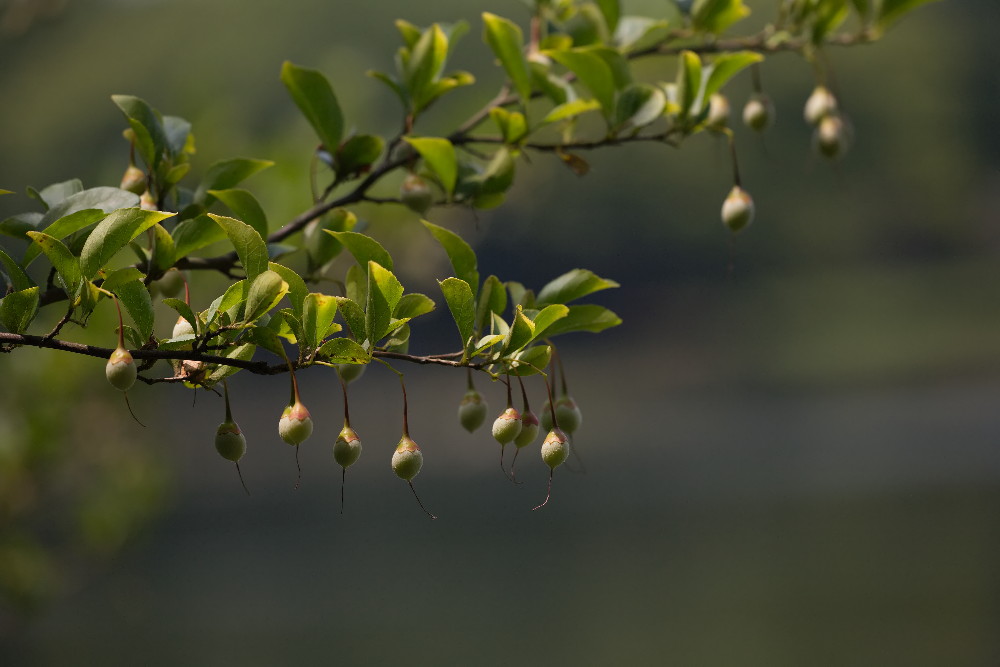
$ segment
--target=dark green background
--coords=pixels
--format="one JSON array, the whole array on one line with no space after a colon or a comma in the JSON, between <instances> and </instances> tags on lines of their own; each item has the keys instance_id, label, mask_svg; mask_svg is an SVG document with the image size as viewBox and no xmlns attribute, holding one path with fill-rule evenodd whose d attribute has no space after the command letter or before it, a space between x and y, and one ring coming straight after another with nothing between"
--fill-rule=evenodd
<instances>
[{"instance_id":1,"label":"dark green background","mask_svg":"<svg viewBox=\"0 0 1000 667\"><path fill-rule=\"evenodd\" d=\"M758 204L755 225L732 240L717 219L730 171L722 141L700 135L679 151L642 145L593 154L591 174L581 180L546 156L532 156L504 208L475 215L450 209L430 216L462 232L480 252L480 271L536 286L577 265L620 281L624 287L594 297L623 316L625 325L598 336L573 334L561 348L585 423L575 442L587 474L557 469L551 506L530 514L543 496L546 470L533 454L518 463L525 485L514 488L496 470L497 446L484 431L467 437L454 419L465 378L443 369L407 369L412 435L425 451L425 468L415 483L438 522L427 521L387 464L398 435L399 396L394 376L374 367L352 388L352 418L366 449L348 476L347 514L338 516L338 474L329 452L341 418L338 388L322 368L302 374L303 394L318 431L302 448L303 482L295 491L293 451L278 440L274 426L288 391L282 379L237 376L234 411L250 442L242 470L254 495L245 498L231 467L216 456L210 438L222 415L220 400L162 386L131 392L148 430L131 423L94 362L29 348L1 361L74 384L79 397L46 389L67 424L55 447L98 448L103 438L149 453L173 483L159 519L108 561L87 556L62 576L63 593L22 626L9 622L1 639L16 664L125 664L730 665L992 665L1000 663L1000 301L997 291L1000 84L994 29L1000 16L992 0L930 4L872 46L828 53L857 138L848 157L834 166L813 157L800 109L813 84L809 67L792 55L769 59L762 74L778 108L778 125L762 137L736 129L745 183ZM362 72L391 66L397 16L418 24L465 17L473 26L452 63L475 73L484 85L456 93L417 129L434 135L478 108L501 80L480 40L479 11L488 10L525 22L520 2L355 3L175 0L159 2L71 2L63 14L0 41L0 186L17 191L80 175L87 186L117 181L128 157L111 93L139 94L162 111L193 120L198 145L195 172L229 155L275 159L279 165L249 181L275 226L309 205L305 175L314 138L277 81L283 59L323 69L335 85L352 128L391 134L399 123L395 99ZM448 270L412 216L364 210L398 259L404 284L437 297L432 279ZM440 312L414 335L417 352L451 348L453 325ZM0 425L12 421L17 386L0 382ZM110 320L97 320L76 338L108 343ZM660 59L641 68L652 79L672 79L673 62ZM728 89L737 110L750 89L745 75ZM0 200L3 215L28 207L22 196ZM656 12L660 2L625 3L634 12ZM490 411L502 408L502 391L489 386ZM200 308L214 295L211 285L193 296ZM755 2L756 15L767 16L772 2Z\"/></svg>"}]
</instances>

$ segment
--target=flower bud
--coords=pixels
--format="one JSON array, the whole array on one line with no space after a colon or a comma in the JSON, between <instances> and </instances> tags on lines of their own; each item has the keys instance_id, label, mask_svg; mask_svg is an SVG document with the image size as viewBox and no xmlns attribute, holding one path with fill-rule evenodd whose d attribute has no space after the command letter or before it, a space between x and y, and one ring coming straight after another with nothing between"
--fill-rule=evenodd
<instances>
[{"instance_id":1,"label":"flower bud","mask_svg":"<svg viewBox=\"0 0 1000 667\"><path fill-rule=\"evenodd\" d=\"M816 148L823 156L833 159L839 157L846 149L847 140L845 124L839 116L827 116L821 120L814 134L814 140Z\"/></svg>"},{"instance_id":2,"label":"flower bud","mask_svg":"<svg viewBox=\"0 0 1000 667\"><path fill-rule=\"evenodd\" d=\"M430 208L434 201L434 194L432 189L425 179L414 173L409 173L404 179L401 185L400 196L401 201L410 209L422 215Z\"/></svg>"},{"instance_id":3,"label":"flower bud","mask_svg":"<svg viewBox=\"0 0 1000 667\"><path fill-rule=\"evenodd\" d=\"M410 481L419 473L422 466L422 454L419 448L415 442L407 436L404 435L399 442L395 451L392 457L392 468L396 475L405 480Z\"/></svg>"},{"instance_id":4,"label":"flower bud","mask_svg":"<svg viewBox=\"0 0 1000 667\"><path fill-rule=\"evenodd\" d=\"M753 221L754 213L754 203L749 194L739 186L734 186L725 200L721 210L721 218L723 222L731 231L736 232L747 226Z\"/></svg>"},{"instance_id":5,"label":"flower bud","mask_svg":"<svg viewBox=\"0 0 1000 667\"><path fill-rule=\"evenodd\" d=\"M133 385L137 378L137 368L132 356L127 350L120 346L118 346L111 355L106 365L106 376L111 385L122 391L126 391Z\"/></svg>"},{"instance_id":6,"label":"flower bud","mask_svg":"<svg viewBox=\"0 0 1000 667\"><path fill-rule=\"evenodd\" d=\"M743 109L742 116L743 121L746 126L756 131L762 131L773 124L775 117L775 111L774 106L769 97L761 93L755 95L748 100Z\"/></svg>"},{"instance_id":7,"label":"flower bud","mask_svg":"<svg viewBox=\"0 0 1000 667\"><path fill-rule=\"evenodd\" d=\"M333 447L333 455L336 462L344 468L348 467L355 463L361 454L362 448L361 442L355 430L350 427L345 425L341 431Z\"/></svg>"},{"instance_id":8,"label":"flower bud","mask_svg":"<svg viewBox=\"0 0 1000 667\"><path fill-rule=\"evenodd\" d=\"M570 396L565 395L557 399L555 407L556 416L560 429L569 434L573 434L580 426L582 422L582 414L575 402Z\"/></svg>"},{"instance_id":9,"label":"flower bud","mask_svg":"<svg viewBox=\"0 0 1000 667\"><path fill-rule=\"evenodd\" d=\"M807 123L811 125L818 125L823 118L836 113L838 107L836 97L824 86L821 85L816 87L806 102L804 109L804 117Z\"/></svg>"},{"instance_id":10,"label":"flower bud","mask_svg":"<svg viewBox=\"0 0 1000 667\"><path fill-rule=\"evenodd\" d=\"M480 393L474 389L470 389L465 394L460 402L458 410L458 417L461 425L469 432L473 432L483 424L486 418L488 411L488 406Z\"/></svg>"},{"instance_id":11,"label":"flower bud","mask_svg":"<svg viewBox=\"0 0 1000 667\"><path fill-rule=\"evenodd\" d=\"M569 451L568 438L560 429L552 429L547 435L541 447L541 456L546 465L553 469L559 466L567 459Z\"/></svg>"},{"instance_id":12,"label":"flower bud","mask_svg":"<svg viewBox=\"0 0 1000 667\"><path fill-rule=\"evenodd\" d=\"M218 452L225 459L233 462L237 462L242 458L246 451L246 442L245 437L238 426L235 422L229 421L219 425L215 439L215 445Z\"/></svg>"},{"instance_id":13,"label":"flower bud","mask_svg":"<svg viewBox=\"0 0 1000 667\"><path fill-rule=\"evenodd\" d=\"M144 172L134 165L130 164L123 176L120 186L121 189L131 192L137 195L140 195L147 190L146 176Z\"/></svg>"},{"instance_id":14,"label":"flower bud","mask_svg":"<svg viewBox=\"0 0 1000 667\"><path fill-rule=\"evenodd\" d=\"M535 441L539 430L539 419L534 413L528 410L521 417L521 429L514 441L515 445L520 449L531 444Z\"/></svg>"},{"instance_id":15,"label":"flower bud","mask_svg":"<svg viewBox=\"0 0 1000 667\"><path fill-rule=\"evenodd\" d=\"M492 435L502 446L514 440L521 431L521 417L519 412L513 407L509 407L495 420L492 429Z\"/></svg>"},{"instance_id":16,"label":"flower bud","mask_svg":"<svg viewBox=\"0 0 1000 667\"><path fill-rule=\"evenodd\" d=\"M297 446L308 438L313 430L313 424L309 412L301 402L296 401L293 405L287 406L284 410L279 421L279 435L287 444Z\"/></svg>"},{"instance_id":17,"label":"flower bud","mask_svg":"<svg viewBox=\"0 0 1000 667\"><path fill-rule=\"evenodd\" d=\"M730 106L727 98L723 94L716 93L711 95L709 102L709 111L705 123L710 129L717 130L722 130L726 128L728 124L730 113Z\"/></svg>"}]
</instances>

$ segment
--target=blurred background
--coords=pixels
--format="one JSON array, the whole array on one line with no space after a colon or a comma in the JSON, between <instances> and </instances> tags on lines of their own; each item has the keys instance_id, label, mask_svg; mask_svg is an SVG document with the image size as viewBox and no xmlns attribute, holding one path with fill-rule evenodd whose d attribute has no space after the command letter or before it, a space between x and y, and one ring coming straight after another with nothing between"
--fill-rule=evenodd
<instances>
[{"instance_id":1,"label":"blurred background","mask_svg":"<svg viewBox=\"0 0 1000 667\"><path fill-rule=\"evenodd\" d=\"M303 485L296 491L293 450L278 440L275 424L288 393L283 380L238 375L233 382L234 411L249 440L241 470L253 495L245 496L233 469L211 446L222 401L172 386L138 387L129 394L146 430L133 423L95 360L28 348L5 357L0 368L0 662L12 665L305 663L468 665L1000 665L1000 269L1000 132L1000 52L994 43L1000 10L993 0L935 3L913 13L874 46L829 51L840 97L855 126L855 145L835 165L814 157L800 110L813 85L810 68L794 56L774 56L763 65L763 84L776 103L779 122L762 137L736 128L744 182L758 206L755 224L732 240L717 215L731 183L727 152L720 138L699 135L680 150L641 145L595 153L583 180L546 155L522 164L508 204L488 212L432 211L430 218L458 230L478 248L481 272L538 286L578 266L623 284L592 299L617 311L625 325L598 335L570 334L560 348L585 423L574 440L579 457L556 471L552 501L542 512L527 511L543 499L547 470L534 452L517 461L523 486L514 487L496 470L497 447L485 429L469 437L454 418L465 377L445 369L407 368L412 434L426 456L416 487L439 521L428 522L388 463L399 432L398 383L386 369L372 367L352 388L352 418L366 449L347 477L347 513L338 514L340 472L329 453L342 419L339 390L329 372L314 368L299 378L318 430L302 447ZM222 157L272 158L278 165L249 181L275 227L309 205L308 164L315 140L277 79L282 60L322 69L334 83L350 127L389 134L399 127L398 102L364 71L391 68L397 17L419 24L465 19L473 25L451 63L476 74L483 85L454 93L417 129L431 136L482 106L501 79L480 37L483 9L526 23L527 6L512 0L346 3L313 0L104 0L8 2L0 3L0 186L19 193L0 200L0 218L31 208L23 190L79 176L87 187L117 183L128 159L122 118L108 96L128 92L195 124L195 175ZM399 260L403 284L439 299L432 278L446 275L446 261L411 215L388 209L361 211ZM450 349L454 324L440 311L415 330L414 352ZM107 344L114 327L108 310L69 337ZM727 89L737 111L751 91L745 74ZM643 65L650 78L673 79L672 60ZM664 2L625 1L626 11L655 14ZM502 388L480 384L494 412L504 407ZM202 309L219 289L210 279L192 299ZM749 25L771 16L774 3L760 1ZM161 336L173 321L164 309Z\"/></svg>"}]
</instances>

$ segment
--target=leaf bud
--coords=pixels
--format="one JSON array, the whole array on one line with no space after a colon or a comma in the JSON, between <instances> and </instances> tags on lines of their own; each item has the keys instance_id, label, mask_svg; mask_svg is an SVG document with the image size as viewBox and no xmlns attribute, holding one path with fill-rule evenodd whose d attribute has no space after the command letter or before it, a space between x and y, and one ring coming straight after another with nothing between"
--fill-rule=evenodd
<instances>
[{"instance_id":1,"label":"leaf bud","mask_svg":"<svg viewBox=\"0 0 1000 667\"><path fill-rule=\"evenodd\" d=\"M724 224L733 232L739 231L750 224L754 217L754 204L750 195L739 186L734 186L724 201L721 211L721 218Z\"/></svg>"}]
</instances>

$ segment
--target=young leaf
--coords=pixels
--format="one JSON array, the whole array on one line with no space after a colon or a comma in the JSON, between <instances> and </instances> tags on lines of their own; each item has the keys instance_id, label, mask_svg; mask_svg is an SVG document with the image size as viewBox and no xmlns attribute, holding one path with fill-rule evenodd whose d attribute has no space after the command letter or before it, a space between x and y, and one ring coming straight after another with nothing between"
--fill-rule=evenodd
<instances>
[{"instance_id":1,"label":"young leaf","mask_svg":"<svg viewBox=\"0 0 1000 667\"><path fill-rule=\"evenodd\" d=\"M112 95L112 99L125 115L135 136L135 146L141 156L148 166L154 169L160 162L167 144L167 139L160 116L143 100L137 97L126 95Z\"/></svg>"},{"instance_id":2,"label":"young leaf","mask_svg":"<svg viewBox=\"0 0 1000 667\"><path fill-rule=\"evenodd\" d=\"M397 319L403 320L404 319L409 320L419 316L433 311L436 305L434 301L425 295L417 293L410 293L402 296L393 311L392 316Z\"/></svg>"},{"instance_id":3,"label":"young leaf","mask_svg":"<svg viewBox=\"0 0 1000 667\"><path fill-rule=\"evenodd\" d=\"M288 294L293 313L297 318L301 319L304 306L304 301L309 292L308 288L299 274L295 271L277 263L271 262L268 265L268 269L277 273L288 285Z\"/></svg>"},{"instance_id":4,"label":"young leaf","mask_svg":"<svg viewBox=\"0 0 1000 667\"><path fill-rule=\"evenodd\" d=\"M537 373L548 365L551 359L551 347L546 345L538 345L520 351L513 355L510 367L510 374L516 376L525 376Z\"/></svg>"},{"instance_id":5,"label":"young leaf","mask_svg":"<svg viewBox=\"0 0 1000 667\"><path fill-rule=\"evenodd\" d=\"M322 341L332 324L337 311L337 301L335 297L318 293L310 293L305 298L303 311L302 322L306 343L309 348L316 348Z\"/></svg>"},{"instance_id":6,"label":"young leaf","mask_svg":"<svg viewBox=\"0 0 1000 667\"><path fill-rule=\"evenodd\" d=\"M439 283L440 287L458 328L461 337L463 350L468 345L474 329L475 315L475 304L474 297L468 282L454 277L450 277Z\"/></svg>"},{"instance_id":7,"label":"young leaf","mask_svg":"<svg viewBox=\"0 0 1000 667\"><path fill-rule=\"evenodd\" d=\"M254 174L273 165L273 161L242 158L233 158L231 159L221 160L211 165L203 177L194 195L195 202L206 207L212 200L209 191L230 189Z\"/></svg>"},{"instance_id":8,"label":"young leaf","mask_svg":"<svg viewBox=\"0 0 1000 667\"><path fill-rule=\"evenodd\" d=\"M605 289L620 287L617 282L601 278L589 270L579 269L574 269L554 279L544 286L538 294L536 301L540 304L551 304L568 303L594 292Z\"/></svg>"},{"instance_id":9,"label":"young leaf","mask_svg":"<svg viewBox=\"0 0 1000 667\"><path fill-rule=\"evenodd\" d=\"M678 61L678 72L677 85L678 97L677 101L681 109L681 114L684 118L693 111L698 100L701 87L702 67L701 60L696 53L689 51L682 51Z\"/></svg>"},{"instance_id":10,"label":"young leaf","mask_svg":"<svg viewBox=\"0 0 1000 667\"><path fill-rule=\"evenodd\" d=\"M208 214L223 230L233 245L242 264L247 277L251 281L261 273L268 269L268 254L267 247L263 239L255 229L249 225L233 218L212 214Z\"/></svg>"},{"instance_id":11,"label":"young leaf","mask_svg":"<svg viewBox=\"0 0 1000 667\"><path fill-rule=\"evenodd\" d=\"M401 298L403 291L403 287L392 273L374 261L369 261L368 266L368 297L366 307L366 336L373 346L389 332L392 313Z\"/></svg>"},{"instance_id":12,"label":"young leaf","mask_svg":"<svg viewBox=\"0 0 1000 667\"><path fill-rule=\"evenodd\" d=\"M366 267L369 261L374 261L391 271L394 263L388 252L374 239L366 235L355 232L336 232L325 230L345 246L361 267Z\"/></svg>"},{"instance_id":13,"label":"young leaf","mask_svg":"<svg viewBox=\"0 0 1000 667\"><path fill-rule=\"evenodd\" d=\"M413 46L408 60L404 68L404 77L406 85L414 105L413 111L419 111L434 98L428 94L431 84L441 75L448 52L448 38L438 24L434 24L424 32Z\"/></svg>"},{"instance_id":14,"label":"young leaf","mask_svg":"<svg viewBox=\"0 0 1000 667\"><path fill-rule=\"evenodd\" d=\"M355 340L364 342L366 336L365 313L358 303L349 298L343 297L336 297L339 311L343 317L351 335Z\"/></svg>"},{"instance_id":15,"label":"young leaf","mask_svg":"<svg viewBox=\"0 0 1000 667\"><path fill-rule=\"evenodd\" d=\"M523 35L520 27L509 20L484 11L482 15L484 26L484 40L492 50L513 83L523 105L527 105L531 95L531 79L524 55Z\"/></svg>"},{"instance_id":16,"label":"young leaf","mask_svg":"<svg viewBox=\"0 0 1000 667\"><path fill-rule=\"evenodd\" d=\"M0 300L0 323L11 333L20 334L24 332L30 324L38 310L39 296L39 288L36 286L10 293Z\"/></svg>"},{"instance_id":17,"label":"young leaf","mask_svg":"<svg viewBox=\"0 0 1000 667\"><path fill-rule=\"evenodd\" d=\"M129 208L114 211L95 227L85 242L80 258L80 265L84 277L89 280L120 250L140 234L162 220L172 216L171 212L149 211L138 208Z\"/></svg>"},{"instance_id":18,"label":"young leaf","mask_svg":"<svg viewBox=\"0 0 1000 667\"><path fill-rule=\"evenodd\" d=\"M268 226L266 215L255 197L248 190L235 188L223 190L209 190L208 194L221 201L234 213L236 217L256 229L263 238L267 238Z\"/></svg>"},{"instance_id":19,"label":"young leaf","mask_svg":"<svg viewBox=\"0 0 1000 667\"><path fill-rule=\"evenodd\" d=\"M691 13L693 25L696 30L720 34L733 24L744 18L750 14L750 9L744 5L743 0L695 0Z\"/></svg>"},{"instance_id":20,"label":"young leaf","mask_svg":"<svg viewBox=\"0 0 1000 667\"><path fill-rule=\"evenodd\" d=\"M575 305L569 307L569 313L564 317L552 323L545 332L546 338L565 333L576 331L588 331L596 333L608 328L621 324L622 320L612 311L597 305Z\"/></svg>"},{"instance_id":21,"label":"young leaf","mask_svg":"<svg viewBox=\"0 0 1000 667\"><path fill-rule=\"evenodd\" d=\"M419 153L427 165L435 174L449 196L454 192L457 176L457 162L454 148L449 139L428 137L404 137L405 141Z\"/></svg>"},{"instance_id":22,"label":"young leaf","mask_svg":"<svg viewBox=\"0 0 1000 667\"><path fill-rule=\"evenodd\" d=\"M564 51L551 51L546 54L574 73L599 102L606 117L610 118L614 111L614 96L616 88L614 77L610 67L602 58L591 50L578 48Z\"/></svg>"},{"instance_id":23,"label":"young leaf","mask_svg":"<svg viewBox=\"0 0 1000 667\"><path fill-rule=\"evenodd\" d=\"M339 103L329 82L323 74L316 70L303 68L286 61L282 66L281 79L294 101L315 131L324 147L333 154L339 149L343 133L344 121Z\"/></svg>"},{"instance_id":24,"label":"young leaf","mask_svg":"<svg viewBox=\"0 0 1000 667\"><path fill-rule=\"evenodd\" d=\"M533 317L534 327L533 341L548 335L548 329L559 320L565 318L569 313L569 307L562 304L553 304L546 306Z\"/></svg>"},{"instance_id":25,"label":"young leaf","mask_svg":"<svg viewBox=\"0 0 1000 667\"><path fill-rule=\"evenodd\" d=\"M244 280L240 280L229 286L224 294L214 301L205 312L205 319L208 324L213 324L218 313L224 313L237 305L246 301L248 288L248 281Z\"/></svg>"},{"instance_id":26,"label":"young leaf","mask_svg":"<svg viewBox=\"0 0 1000 667\"><path fill-rule=\"evenodd\" d=\"M708 100L712 94L717 92L734 76L743 69L753 64L764 60L764 56L752 52L745 51L718 55L711 64L703 95L703 100Z\"/></svg>"},{"instance_id":27,"label":"young leaf","mask_svg":"<svg viewBox=\"0 0 1000 667\"><path fill-rule=\"evenodd\" d=\"M503 284L495 275L491 275L484 282L478 297L476 324L476 330L481 331L487 328L492 320L493 313L501 315L506 308L507 302L506 290Z\"/></svg>"},{"instance_id":28,"label":"young leaf","mask_svg":"<svg viewBox=\"0 0 1000 667\"><path fill-rule=\"evenodd\" d=\"M513 352L520 349L530 342L534 337L535 327L533 322L525 316L521 307L517 307L515 311L514 318L507 339L504 349L505 354Z\"/></svg>"},{"instance_id":29,"label":"young leaf","mask_svg":"<svg viewBox=\"0 0 1000 667\"><path fill-rule=\"evenodd\" d=\"M576 99L557 106L550 110L548 114L542 119L542 124L548 124L569 119L590 111L600 109L601 105L597 100L589 99Z\"/></svg>"},{"instance_id":30,"label":"young leaf","mask_svg":"<svg viewBox=\"0 0 1000 667\"><path fill-rule=\"evenodd\" d=\"M247 295L244 321L248 323L253 322L277 305L278 301L288 292L288 285L277 272L269 270L263 272L252 281Z\"/></svg>"},{"instance_id":31,"label":"young leaf","mask_svg":"<svg viewBox=\"0 0 1000 667\"><path fill-rule=\"evenodd\" d=\"M68 294L71 298L75 294L82 277L79 259L73 255L62 242L47 234L40 232L28 232L28 236L37 244L53 265L62 280Z\"/></svg>"},{"instance_id":32,"label":"young leaf","mask_svg":"<svg viewBox=\"0 0 1000 667\"><path fill-rule=\"evenodd\" d=\"M444 228L424 220L422 222L448 254L449 259L455 272L455 276L468 284L473 295L478 291L479 277L477 269L477 259L474 251L460 236Z\"/></svg>"}]
</instances>

